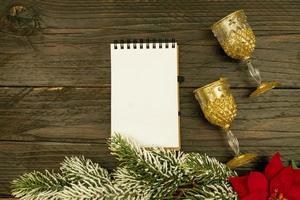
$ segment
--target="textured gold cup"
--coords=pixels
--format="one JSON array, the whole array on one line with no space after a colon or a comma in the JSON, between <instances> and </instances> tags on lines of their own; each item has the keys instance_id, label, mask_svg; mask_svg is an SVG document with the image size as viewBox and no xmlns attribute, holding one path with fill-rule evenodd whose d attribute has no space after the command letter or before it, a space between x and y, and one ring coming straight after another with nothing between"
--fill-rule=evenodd
<instances>
[{"instance_id":1,"label":"textured gold cup","mask_svg":"<svg viewBox=\"0 0 300 200\"><path fill-rule=\"evenodd\" d=\"M242 9L232 13L217 22L212 26L212 30L215 36L218 40L227 55L235 59L242 60L246 60L250 58L253 51L255 47L255 36L250 26L247 21L247 17Z\"/></svg>"},{"instance_id":2,"label":"textured gold cup","mask_svg":"<svg viewBox=\"0 0 300 200\"><path fill-rule=\"evenodd\" d=\"M247 21L247 16L243 10L238 10L228 15L217 22L213 24L211 28L214 35L217 39L227 55L234 59L237 59L243 61L247 64L249 73L256 82L258 86L256 90L249 95L252 97L258 96L264 93L279 85L279 82L262 82L259 70L253 67L250 59L255 48L256 38L255 40L255 35Z\"/></svg>"},{"instance_id":3,"label":"textured gold cup","mask_svg":"<svg viewBox=\"0 0 300 200\"><path fill-rule=\"evenodd\" d=\"M202 87L195 90L194 91L195 98L197 99L206 118L210 123L220 127L225 131L227 139L228 144L235 154L235 157L227 163L228 167L233 169L246 164L252 161L256 156L255 154L240 154L239 145L238 139L234 135L230 130L230 126L237 114L237 107L233 96L230 90L230 86L227 78L220 78L219 80Z\"/></svg>"},{"instance_id":4,"label":"textured gold cup","mask_svg":"<svg viewBox=\"0 0 300 200\"><path fill-rule=\"evenodd\" d=\"M228 130L237 113L236 103L230 91L229 83L226 78L220 78L220 80L214 82L198 89L194 91L195 96L199 103L207 120L211 123L220 127L224 129L224 130Z\"/></svg>"}]
</instances>

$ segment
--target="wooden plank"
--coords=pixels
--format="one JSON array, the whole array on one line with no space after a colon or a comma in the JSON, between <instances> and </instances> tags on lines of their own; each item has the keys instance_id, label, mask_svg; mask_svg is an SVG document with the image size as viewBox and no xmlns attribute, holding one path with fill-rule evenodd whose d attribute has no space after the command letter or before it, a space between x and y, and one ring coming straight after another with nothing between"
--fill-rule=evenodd
<instances>
[{"instance_id":1,"label":"wooden plank","mask_svg":"<svg viewBox=\"0 0 300 200\"><path fill-rule=\"evenodd\" d=\"M40 33L29 37L17 37L0 31L0 107L0 197L9 195L9 182L23 173L34 170L57 169L64 156L71 155L84 155L112 170L116 163L109 154L105 140L109 137L110 121L110 66L109 43L115 39L152 38L176 38L180 46L180 75L185 76L186 81L182 83L180 93L182 149L187 152L193 151L206 153L226 162L231 156L231 152L226 145L222 131L206 122L192 93L194 88L211 82L221 76L226 76L230 78L237 101L239 112L232 129L240 141L242 152L253 152L259 154L259 159L249 167L243 167L242 171L257 168L262 169L268 157L276 151L280 151L285 161L293 159L299 163L300 114L299 82L300 40L300 2L295 0L281 1L214 1L166 1L148 2L81 0L26 0L21 2L31 4L40 13L42 29ZM249 79L244 66L226 56L213 36L209 28L211 24L227 14L244 7L257 37L257 46L254 53L254 65L260 67L264 80L277 80L282 82L281 89L277 89L259 98L252 99L246 98L254 84Z\"/></svg>"},{"instance_id":2,"label":"wooden plank","mask_svg":"<svg viewBox=\"0 0 300 200\"><path fill-rule=\"evenodd\" d=\"M299 30L299 23L297 27L291 27L289 23L294 23L290 19L297 19L299 6L299 2L295 0L283 1L260 1L252 0L245 2L235 1L218 2L208 1L185 1L183 2L179 0L173 1L156 2L152 1L148 2L122 1L105 2L94 0L90 0L87 2L66 0L62 1L57 0L53 1L45 0L47 1L31 1L43 18L47 27L72 28L89 28L93 29L110 27L111 29L118 28L127 29L131 27L135 27L139 30L145 26L150 27L153 31L171 27L180 23L182 28L186 30L192 25L196 26L200 23L207 26L197 27L200 29L207 29L213 22L231 12L242 8L247 10L250 16L253 16L253 21L259 22L259 28L263 30L290 30L292 31ZM264 20L268 20L269 27L265 27ZM283 24L277 21L286 22ZM161 25L166 25L166 27L161 27ZM273 18L277 20L269 20ZM160 29L155 28L160 26Z\"/></svg>"},{"instance_id":3,"label":"wooden plank","mask_svg":"<svg viewBox=\"0 0 300 200\"><path fill-rule=\"evenodd\" d=\"M11 141L37 141L70 142L105 143L105 139L109 137L110 127L110 88L72 88L68 87L54 88L42 88L18 87L16 88L0 88L0 140ZM299 89L282 89L274 90L258 98L248 98L247 95L252 90L248 89L232 89L238 105L238 115L232 127L233 130L240 139L242 146L245 142L246 145L277 146L287 145L292 146L299 146L300 132L299 124L300 98ZM181 127L182 137L184 143L198 143L199 146L205 146L224 145L222 137L222 131L216 127L209 124L204 118L199 106L194 97L192 92L194 88L180 88ZM184 147L185 150L194 150L198 145L190 147L192 148Z\"/></svg>"},{"instance_id":4,"label":"wooden plank","mask_svg":"<svg viewBox=\"0 0 300 200\"><path fill-rule=\"evenodd\" d=\"M88 158L90 158L94 161L99 163L100 165L109 169L113 169L116 165L115 159L110 155L105 144L74 144L70 143L30 142L8 142L0 141L0 196L10 194L10 182L21 174L35 170L53 169L57 170L59 167L59 163L63 160L64 156L79 155L84 155ZM285 162L290 159L294 159L299 162L300 148L291 146L279 147L243 146L244 151L259 153L259 159L251 165L253 168L245 167L241 169L245 171L252 169L259 165L259 168L263 168L269 157L276 151L280 150L281 153ZM231 156L226 148L223 144L210 146L211 147L203 146L196 141L192 144L183 143L184 146L191 145L198 148L193 151L198 152L206 153L211 156L215 156L219 160L224 162L231 158Z\"/></svg>"},{"instance_id":5,"label":"wooden plank","mask_svg":"<svg viewBox=\"0 0 300 200\"><path fill-rule=\"evenodd\" d=\"M0 86L110 86L110 60L109 43L116 39L151 38L176 38L180 46L180 74L185 76L186 80L181 86L186 87L197 87L215 79L221 75L231 77L233 87L253 87L254 85L247 74L245 65L239 63L226 56L209 29L210 25L221 17L237 9L244 8L249 16L249 20L257 36L257 47L254 53L254 65L260 68L264 80L276 80L282 82L282 88L295 88L300 87L300 75L298 66L300 62L299 52L300 46L300 20L298 16L300 5L298 1L265 1L261 2L251 1L244 3L237 1L215 2L174 1L156 2L106 2L94 0L90 0L84 4L80 1L46 1L30 1L40 14L42 19L42 29L40 33L26 38L22 37L17 37L3 33L0 34L0 58L1 62L0 81Z\"/></svg>"},{"instance_id":6,"label":"wooden plank","mask_svg":"<svg viewBox=\"0 0 300 200\"><path fill-rule=\"evenodd\" d=\"M0 129L1 133L0 158L0 194L9 195L9 182L19 175L25 172L53 168L57 169L64 156L71 155L85 155L111 170L115 165L115 161L108 153L106 141L109 135L110 111L110 88L76 88L60 87L52 88L12 87L8 88L0 88ZM242 152L253 152L260 155L259 160L249 167L242 168L242 172L256 167L262 168L266 162L266 158L276 151L280 151L283 155L285 160L293 159L300 163L299 132L299 114L300 106L299 89L278 89L258 98L251 99L246 96L250 91L249 89L232 89L237 100L239 111L237 118L234 123L232 129L239 139L241 144ZM221 130L209 124L204 118L197 103L192 94L193 88L181 88L180 93L181 109L182 149L187 152L202 152L215 157L222 161L228 160L231 156L231 152L226 145Z\"/></svg>"},{"instance_id":7,"label":"wooden plank","mask_svg":"<svg viewBox=\"0 0 300 200\"><path fill-rule=\"evenodd\" d=\"M62 88L58 87L54 88L39 88L22 87L18 88L0 88L0 110L1 116L0 125L1 133L0 140L37 141L46 141L95 142L108 137L110 126L110 89L106 88Z\"/></svg>"},{"instance_id":8,"label":"wooden plank","mask_svg":"<svg viewBox=\"0 0 300 200\"><path fill-rule=\"evenodd\" d=\"M46 142L42 143L36 142L32 143L24 142L6 142L0 141L0 152L0 196L10 194L10 182L19 175L28 172L35 170L54 169L59 169L59 163L63 160L65 156L78 155L84 155L89 158L93 159L95 162L99 162L102 166L111 169L115 166L115 162L114 158L109 155L109 152L106 144L86 144L58 143L54 143Z\"/></svg>"}]
</instances>

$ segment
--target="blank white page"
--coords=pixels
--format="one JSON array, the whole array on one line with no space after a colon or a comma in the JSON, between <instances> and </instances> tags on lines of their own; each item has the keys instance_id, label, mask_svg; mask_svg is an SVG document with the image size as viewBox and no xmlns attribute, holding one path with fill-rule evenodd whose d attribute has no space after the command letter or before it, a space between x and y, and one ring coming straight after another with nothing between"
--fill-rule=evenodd
<instances>
[{"instance_id":1,"label":"blank white page","mask_svg":"<svg viewBox=\"0 0 300 200\"><path fill-rule=\"evenodd\" d=\"M154 49L152 43L149 44L150 48L146 49L146 43L137 43L137 49L133 48L133 44L124 44L124 48L121 50L121 44L111 44L111 134L119 133L125 135L144 147L153 147L180 148L179 121L178 113L179 109L177 74L178 76L178 65L177 44L172 48L172 43L168 43L168 49L166 43L162 43L162 49L157 42Z\"/></svg>"}]
</instances>

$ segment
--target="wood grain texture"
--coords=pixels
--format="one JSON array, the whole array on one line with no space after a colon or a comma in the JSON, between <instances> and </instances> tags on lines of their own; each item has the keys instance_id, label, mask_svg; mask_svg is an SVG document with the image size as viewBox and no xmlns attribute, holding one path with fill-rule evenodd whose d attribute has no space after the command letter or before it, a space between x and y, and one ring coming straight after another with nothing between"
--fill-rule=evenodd
<instances>
[{"instance_id":1,"label":"wood grain texture","mask_svg":"<svg viewBox=\"0 0 300 200\"><path fill-rule=\"evenodd\" d=\"M280 151L285 162L292 158L300 164L300 35L300 2L295 0L241 1L234 0L226 1L186 1L172 0L162 1L50 0L18 0L23 4L33 7L41 16L41 31L29 37L15 36L1 29L0 34L0 196L8 197L10 193L9 184L11 180L24 173L34 170L57 169L64 156L75 155L83 155L111 170L117 163L106 148L110 130L110 59L109 44L115 39L166 38L175 38L180 46L179 59L179 73L186 78L180 86L181 129L182 149L187 152L204 152L225 162L231 157L231 150L227 147L221 129L208 124L191 92L197 87L202 86L223 76L229 77L238 106L238 115L232 126L233 131L239 139L242 152L253 152L259 154L259 159L251 165L240 169L241 174L251 169L263 169L268 157L276 151ZM252 63L260 69L264 80L276 80L282 83L281 87L253 100L247 97L255 86L247 74L245 65L227 57L211 33L210 26L219 19L233 11L244 8L250 24L256 34L257 42Z\"/></svg>"},{"instance_id":2,"label":"wood grain texture","mask_svg":"<svg viewBox=\"0 0 300 200\"><path fill-rule=\"evenodd\" d=\"M4 194L8 192L8 182L26 171L39 170L47 168L58 168L61 160L67 155L85 155L111 169L115 166L114 160L109 154L106 143L109 136L110 122L110 88L21 88L0 88L0 129L1 135L0 160L6 161L0 164L0 193ZM265 162L266 157L279 150L283 155L285 161L293 159L300 163L300 144L300 115L300 90L279 89L257 99L251 99L246 97L250 89L233 89L233 93L237 100L238 108L238 115L233 125L232 129L240 141L242 151L260 154L259 160L250 167L255 167ZM222 131L216 127L209 124L204 118L192 92L194 88L181 88L180 93L181 125L182 149L187 152L204 152L223 161L229 160L231 152L226 146ZM248 166L241 170L249 170Z\"/></svg>"},{"instance_id":3,"label":"wood grain texture","mask_svg":"<svg viewBox=\"0 0 300 200\"><path fill-rule=\"evenodd\" d=\"M88 158L90 158L104 166L108 168L112 168L114 161L112 157L109 154L106 144L76 144L59 142L55 143L47 142L37 142L33 143L21 142L23 143L15 142L6 142L2 141L0 144L0 160L5 162L0 162L0 195L6 195L10 194L10 182L19 175L23 174L25 172L29 172L34 170L55 169L57 170L60 166L59 163L64 160L64 156L79 155L84 155Z\"/></svg>"},{"instance_id":4,"label":"wood grain texture","mask_svg":"<svg viewBox=\"0 0 300 200\"><path fill-rule=\"evenodd\" d=\"M11 88L0 88L0 133L1 131L0 140L11 141L31 141L72 142L101 143L109 137L110 127L110 88L69 88L65 87L57 88L35 88L23 87ZM238 115L232 127L239 138L252 145L262 144L262 146L275 146L276 142L279 146L283 142L298 146L300 143L295 141L300 138L299 131L300 133L300 90L278 89L256 99L248 98L247 96L251 90L249 89L233 89L233 93L237 100L238 108ZM196 88L180 88L180 102L182 137L184 142L189 142L196 141L200 146L220 144L218 145L224 145L221 138L222 132L218 128L211 125L204 119L199 106L195 99L192 91ZM258 137L261 141L256 141Z\"/></svg>"},{"instance_id":5,"label":"wood grain texture","mask_svg":"<svg viewBox=\"0 0 300 200\"><path fill-rule=\"evenodd\" d=\"M6 195L10 194L10 183L13 179L26 172L29 172L35 170L43 171L45 169L53 169L57 170L60 166L59 164L64 158L64 156L79 155L84 155L89 158L107 168L112 169L116 164L115 159L111 156L110 156L106 145L102 144L82 144L66 143L36 142L35 143L29 142L22 142L21 144L17 142L0 142L0 159L6 161L0 163L0 195ZM245 167L240 170L245 171L253 168L262 170L264 167L270 155L274 154L274 150L280 150L285 162L286 160L298 158L300 151L299 147L282 147L278 148L270 147L259 147L251 146L247 147L243 146L243 150L259 153L259 160L251 165L251 168ZM208 146L199 146L199 144L194 144L195 148L197 145L197 150L192 151L204 152L209 155L214 156L221 161L227 161L230 159L230 155L224 145L207 147Z\"/></svg>"},{"instance_id":6,"label":"wood grain texture","mask_svg":"<svg viewBox=\"0 0 300 200\"><path fill-rule=\"evenodd\" d=\"M237 9L244 8L257 37L257 47L254 53L254 65L258 66L262 73L264 80L275 80L281 82L283 88L299 87L300 40L300 1L248 1L243 3L238 1L213 2L209 1L181 1L123 2L110 2L93 0L85 1L72 1L68 0L60 1L39 1L28 1L28 4L34 6L42 18L42 28L40 33L26 38L18 37L3 33L0 36L0 60L2 60L0 86L101 86L110 84L110 58L109 45L113 40L120 39L159 38L176 38L180 46L180 74L186 77L186 82L181 86L196 87L223 75L231 78L233 87L253 87L254 83L250 79L247 73L245 65L227 57L211 33L210 26L220 18Z\"/></svg>"}]
</instances>

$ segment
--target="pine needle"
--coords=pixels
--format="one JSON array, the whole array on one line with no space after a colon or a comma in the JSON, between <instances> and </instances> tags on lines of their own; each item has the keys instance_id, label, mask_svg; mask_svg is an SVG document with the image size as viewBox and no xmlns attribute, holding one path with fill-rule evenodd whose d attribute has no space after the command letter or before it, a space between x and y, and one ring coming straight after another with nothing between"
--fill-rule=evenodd
<instances>
[{"instance_id":1,"label":"pine needle","mask_svg":"<svg viewBox=\"0 0 300 200\"><path fill-rule=\"evenodd\" d=\"M166 200L170 199L211 200L233 200L237 199L237 195L232 189L227 179L232 176L236 176L236 173L215 159L203 154L195 153L185 154L181 152L156 148L149 150L140 147L136 144L117 133L110 141L110 148L111 152L120 162L120 164L111 175L97 163L83 157L72 157L66 158L61 164L60 173L45 171L44 173L35 171L30 173L25 174L12 182L12 194L16 197L26 200L115 200Z\"/></svg>"}]
</instances>

